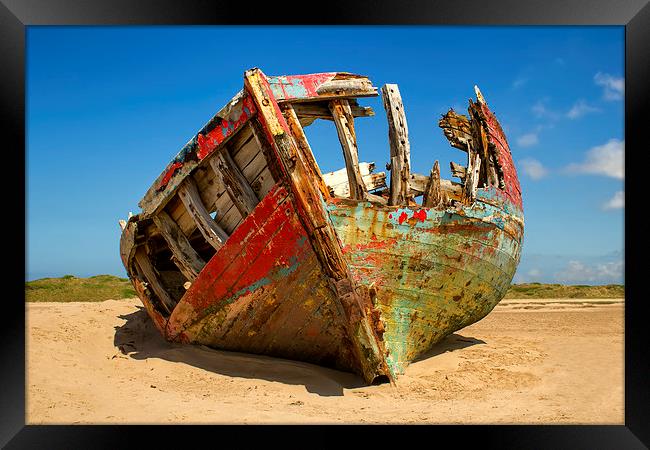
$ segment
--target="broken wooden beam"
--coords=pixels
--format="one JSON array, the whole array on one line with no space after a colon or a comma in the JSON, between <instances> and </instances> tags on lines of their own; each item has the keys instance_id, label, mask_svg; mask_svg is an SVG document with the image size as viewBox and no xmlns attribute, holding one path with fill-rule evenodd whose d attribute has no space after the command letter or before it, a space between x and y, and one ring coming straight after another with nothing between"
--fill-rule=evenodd
<instances>
[{"instance_id":1,"label":"broken wooden beam","mask_svg":"<svg viewBox=\"0 0 650 450\"><path fill-rule=\"evenodd\" d=\"M304 120L321 119L333 121L334 119L327 102L307 102L303 103L294 103L292 106L297 116L301 122ZM351 100L348 100L351 112L353 117L363 117L374 116L374 110L370 107L363 107L358 104L356 100Z\"/></svg>"},{"instance_id":2,"label":"broken wooden beam","mask_svg":"<svg viewBox=\"0 0 650 450\"><path fill-rule=\"evenodd\" d=\"M193 178L189 175L179 188L178 195L196 226L206 240L215 250L219 250L228 238L228 234L222 229L210 215L205 206L200 196L195 182Z\"/></svg>"},{"instance_id":3,"label":"broken wooden beam","mask_svg":"<svg viewBox=\"0 0 650 450\"><path fill-rule=\"evenodd\" d=\"M422 206L429 207L437 207L446 203L443 198L444 196L441 185L439 162L436 160L432 168L431 173L423 194Z\"/></svg>"},{"instance_id":4,"label":"broken wooden beam","mask_svg":"<svg viewBox=\"0 0 650 450\"><path fill-rule=\"evenodd\" d=\"M365 200L367 197L367 190L362 178L359 167L357 140L354 128L354 123L349 104L346 100L332 100L329 104L330 110L334 119L339 139L342 146L348 177L350 192L350 198L358 200Z\"/></svg>"},{"instance_id":5,"label":"broken wooden beam","mask_svg":"<svg viewBox=\"0 0 650 450\"><path fill-rule=\"evenodd\" d=\"M461 201L466 204L470 204L474 202L478 185L481 165L481 159L479 153L469 152L469 161L467 169L467 176L465 180Z\"/></svg>"},{"instance_id":6,"label":"broken wooden beam","mask_svg":"<svg viewBox=\"0 0 650 450\"><path fill-rule=\"evenodd\" d=\"M383 104L387 114L390 146L390 168L391 172L390 185L389 205L407 205L410 199L409 188L410 162L410 144L408 134L408 128L401 96L397 84L386 84L381 88Z\"/></svg>"},{"instance_id":7,"label":"broken wooden beam","mask_svg":"<svg viewBox=\"0 0 650 450\"><path fill-rule=\"evenodd\" d=\"M175 303L161 282L158 275L149 258L144 247L140 246L136 251L134 257L137 266L136 269L141 273L148 285L159 300L162 306L169 315L175 307Z\"/></svg>"},{"instance_id":8,"label":"broken wooden beam","mask_svg":"<svg viewBox=\"0 0 650 450\"><path fill-rule=\"evenodd\" d=\"M173 219L163 210L153 217L153 221L165 240L173 256L172 259L179 269L188 280L192 281L196 279L201 270L204 266L205 262L192 247L188 239Z\"/></svg>"},{"instance_id":9,"label":"broken wooden beam","mask_svg":"<svg viewBox=\"0 0 650 450\"><path fill-rule=\"evenodd\" d=\"M465 166L461 166L461 165L454 162L450 162L451 174L453 176L461 179L462 183L466 177L467 172L467 168Z\"/></svg>"},{"instance_id":10,"label":"broken wooden beam","mask_svg":"<svg viewBox=\"0 0 650 450\"><path fill-rule=\"evenodd\" d=\"M248 181L234 162L227 147L209 160L209 162L215 173L220 179L234 204L244 218L254 210L259 201Z\"/></svg>"},{"instance_id":11,"label":"broken wooden beam","mask_svg":"<svg viewBox=\"0 0 650 450\"><path fill-rule=\"evenodd\" d=\"M440 179L441 190L449 199L460 200L462 196L463 184L444 179ZM410 195L417 196L423 195L430 177L422 174L412 173L410 177Z\"/></svg>"}]
</instances>

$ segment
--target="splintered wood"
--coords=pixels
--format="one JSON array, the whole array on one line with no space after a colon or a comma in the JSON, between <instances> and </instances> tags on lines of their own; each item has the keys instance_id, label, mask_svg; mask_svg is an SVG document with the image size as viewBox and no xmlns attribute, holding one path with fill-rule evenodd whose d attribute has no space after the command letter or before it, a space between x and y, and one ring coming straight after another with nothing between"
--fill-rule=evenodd
<instances>
[{"instance_id":1,"label":"splintered wood","mask_svg":"<svg viewBox=\"0 0 650 450\"><path fill-rule=\"evenodd\" d=\"M343 151L347 170L350 194L350 198L359 200L363 200L367 198L367 189L364 183L359 169L358 150L356 136L354 128L354 121L350 107L347 100L332 100L329 105L336 127L338 135Z\"/></svg>"},{"instance_id":2,"label":"splintered wood","mask_svg":"<svg viewBox=\"0 0 650 450\"><path fill-rule=\"evenodd\" d=\"M390 183L390 193L388 201L388 205L407 205L409 202L410 146L406 118L399 90L397 84L386 84L381 88L383 104L387 114L390 146L390 168L391 172Z\"/></svg>"}]
</instances>

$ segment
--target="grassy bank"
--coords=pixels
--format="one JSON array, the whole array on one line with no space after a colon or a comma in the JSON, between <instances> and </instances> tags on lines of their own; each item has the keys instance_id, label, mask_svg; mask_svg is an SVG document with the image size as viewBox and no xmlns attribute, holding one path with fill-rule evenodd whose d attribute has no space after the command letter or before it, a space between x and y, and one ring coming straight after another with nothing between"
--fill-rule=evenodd
<instances>
[{"instance_id":1,"label":"grassy bank","mask_svg":"<svg viewBox=\"0 0 650 450\"><path fill-rule=\"evenodd\" d=\"M111 275L99 275L87 278L78 278L70 275L59 278L44 278L25 283L26 300L34 302L55 302L98 301L136 297L136 294L129 280ZM529 283L527 284L513 284L504 298L624 298L624 285L610 285L596 286Z\"/></svg>"},{"instance_id":2,"label":"grassy bank","mask_svg":"<svg viewBox=\"0 0 650 450\"><path fill-rule=\"evenodd\" d=\"M597 285L593 286L587 285L569 285L553 284L527 283L525 284L513 284L506 294L505 298L515 298L519 299L532 298L624 298L624 285Z\"/></svg>"},{"instance_id":3,"label":"grassy bank","mask_svg":"<svg viewBox=\"0 0 650 450\"><path fill-rule=\"evenodd\" d=\"M46 278L30 281L25 283L26 300L34 302L78 302L83 301L90 302L136 297L135 292L130 281L126 278L121 278L111 275L98 275L87 278L78 278L70 275L59 278Z\"/></svg>"}]
</instances>

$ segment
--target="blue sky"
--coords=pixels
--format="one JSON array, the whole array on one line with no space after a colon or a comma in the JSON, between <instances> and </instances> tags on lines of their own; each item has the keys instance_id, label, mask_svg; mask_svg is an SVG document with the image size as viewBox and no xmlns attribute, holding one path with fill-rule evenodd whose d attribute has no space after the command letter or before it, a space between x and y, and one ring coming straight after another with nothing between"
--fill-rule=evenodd
<instances>
[{"instance_id":1,"label":"blue sky","mask_svg":"<svg viewBox=\"0 0 650 450\"><path fill-rule=\"evenodd\" d=\"M87 276L104 273L126 276L119 257L119 219L139 210L137 204L148 187L180 149L243 85L243 71L258 66L268 75L344 71L368 75L377 88L388 82L399 84L408 121L413 171L427 174L435 158L440 160L443 177L450 177L448 161L463 162L463 153L449 146L436 122L450 107L464 113L476 83L506 131L522 185L526 226L522 260L514 280L584 284L623 282L624 182L624 27L616 27L134 27L28 27L27 31L26 279L67 275ZM373 107L377 116L356 121L361 161L374 161L381 170L388 159L387 125L380 97L361 100L361 104ZM345 165L332 123L317 121L305 130L323 171L339 169Z\"/></svg>"}]
</instances>

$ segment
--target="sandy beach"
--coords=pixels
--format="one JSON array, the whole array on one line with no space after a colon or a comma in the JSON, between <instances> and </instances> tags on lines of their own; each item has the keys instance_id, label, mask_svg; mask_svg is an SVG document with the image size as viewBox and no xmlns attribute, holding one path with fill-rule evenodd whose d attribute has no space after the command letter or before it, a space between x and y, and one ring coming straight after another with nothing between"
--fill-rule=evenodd
<instances>
[{"instance_id":1,"label":"sandy beach","mask_svg":"<svg viewBox=\"0 0 650 450\"><path fill-rule=\"evenodd\" d=\"M558 423L624 424L624 299L595 299L503 300L485 319L453 334L407 368L394 387L388 384L367 387L358 376L301 362L214 350L206 347L166 343L152 325L137 298L90 303L26 303L26 375L26 424L270 423L285 424L320 423L518 423L525 424Z\"/></svg>"}]
</instances>

